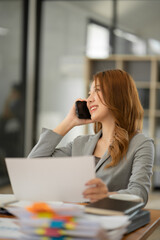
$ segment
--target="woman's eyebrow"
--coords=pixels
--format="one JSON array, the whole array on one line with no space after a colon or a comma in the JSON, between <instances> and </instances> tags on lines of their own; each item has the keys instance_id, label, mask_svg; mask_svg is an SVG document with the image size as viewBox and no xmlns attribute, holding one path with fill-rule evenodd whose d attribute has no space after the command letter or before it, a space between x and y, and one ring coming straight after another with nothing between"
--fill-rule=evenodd
<instances>
[{"instance_id":1,"label":"woman's eyebrow","mask_svg":"<svg viewBox=\"0 0 160 240\"><path fill-rule=\"evenodd\" d=\"M94 88L100 87L100 85L95 85Z\"/></svg>"},{"instance_id":2,"label":"woman's eyebrow","mask_svg":"<svg viewBox=\"0 0 160 240\"><path fill-rule=\"evenodd\" d=\"M98 87L100 87L100 85L96 85L92 88L95 89ZM90 94L92 90L91 88L90 91L88 93Z\"/></svg>"}]
</instances>

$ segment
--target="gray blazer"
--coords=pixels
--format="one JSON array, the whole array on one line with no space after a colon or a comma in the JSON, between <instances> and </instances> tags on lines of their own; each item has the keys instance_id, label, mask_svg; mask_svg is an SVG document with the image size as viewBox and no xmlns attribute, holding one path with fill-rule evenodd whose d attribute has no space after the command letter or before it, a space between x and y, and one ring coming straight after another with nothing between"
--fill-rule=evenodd
<instances>
[{"instance_id":1,"label":"gray blazer","mask_svg":"<svg viewBox=\"0 0 160 240\"><path fill-rule=\"evenodd\" d=\"M149 190L150 190L152 170L154 158L154 147L153 140L144 136L142 133L139 133L133 137L130 142L126 157L121 160L118 165L105 169L103 168L111 161L111 157L107 151L97 164L95 168L96 177L101 178L106 184L110 192L115 191L119 193L135 194L139 196L143 199L145 204L147 203ZM94 135L89 135L79 136L73 140L73 142L68 143L65 147L57 148L57 146L63 137L52 131L53 130L43 129L42 133L38 142L32 150L28 157L30 158L45 157L54 157L77 156L92 155L96 146L97 142L101 135L101 131Z\"/></svg>"}]
</instances>

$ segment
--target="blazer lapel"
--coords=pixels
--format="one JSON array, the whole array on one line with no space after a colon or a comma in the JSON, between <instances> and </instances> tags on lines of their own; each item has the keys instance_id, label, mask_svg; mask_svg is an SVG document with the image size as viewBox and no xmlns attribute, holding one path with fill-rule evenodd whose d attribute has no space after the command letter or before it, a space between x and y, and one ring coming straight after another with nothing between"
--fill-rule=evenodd
<instances>
[{"instance_id":1,"label":"blazer lapel","mask_svg":"<svg viewBox=\"0 0 160 240\"><path fill-rule=\"evenodd\" d=\"M92 138L90 138L88 142L86 142L84 149L84 155L92 155L94 151L96 145L101 135L101 131L102 133L101 129L97 134L93 135Z\"/></svg>"},{"instance_id":2,"label":"blazer lapel","mask_svg":"<svg viewBox=\"0 0 160 240\"><path fill-rule=\"evenodd\" d=\"M110 158L110 154L108 154L108 149L103 156L99 161L97 164L95 169L96 171L97 172L100 166L106 161Z\"/></svg>"},{"instance_id":3,"label":"blazer lapel","mask_svg":"<svg viewBox=\"0 0 160 240\"><path fill-rule=\"evenodd\" d=\"M94 150L99 139L101 135L102 131L100 130L97 134L93 135L93 137L89 139L89 140L86 144L84 148L84 150L83 154L86 155L93 155ZM110 155L108 155L108 149L103 156L99 161L96 166L95 171L97 171L102 164L107 160L109 159Z\"/></svg>"}]
</instances>

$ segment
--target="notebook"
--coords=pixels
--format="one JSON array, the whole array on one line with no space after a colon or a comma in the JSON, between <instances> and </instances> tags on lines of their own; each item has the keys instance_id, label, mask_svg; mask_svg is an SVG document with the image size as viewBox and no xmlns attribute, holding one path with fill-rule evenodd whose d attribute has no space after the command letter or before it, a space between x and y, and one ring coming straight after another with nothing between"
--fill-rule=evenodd
<instances>
[{"instance_id":1,"label":"notebook","mask_svg":"<svg viewBox=\"0 0 160 240\"><path fill-rule=\"evenodd\" d=\"M88 213L96 214L101 215L129 215L140 210L143 206L144 208L144 203L142 202L127 201L125 200L113 199L106 197L108 198L104 198L94 203L91 203L85 207L85 212Z\"/></svg>"},{"instance_id":2,"label":"notebook","mask_svg":"<svg viewBox=\"0 0 160 240\"><path fill-rule=\"evenodd\" d=\"M82 157L69 157L47 158L35 158L31 159L25 158L7 158L5 159L8 172L12 188L15 196L17 200L42 201L54 201L77 202L84 202L88 200L83 198L82 193L85 189L85 183L91 179L95 178L95 161L93 156L84 156Z\"/></svg>"},{"instance_id":3,"label":"notebook","mask_svg":"<svg viewBox=\"0 0 160 240\"><path fill-rule=\"evenodd\" d=\"M139 210L137 214L135 214L131 219L130 217L131 222L129 226L128 225L127 230L126 234L127 234L134 231L139 228L149 223L150 221L150 212L147 210Z\"/></svg>"}]
</instances>

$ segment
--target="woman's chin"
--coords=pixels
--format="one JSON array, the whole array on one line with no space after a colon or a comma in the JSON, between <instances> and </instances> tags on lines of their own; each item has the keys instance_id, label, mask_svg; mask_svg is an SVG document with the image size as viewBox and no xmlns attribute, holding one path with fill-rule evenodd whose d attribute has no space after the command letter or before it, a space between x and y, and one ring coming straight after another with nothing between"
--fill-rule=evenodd
<instances>
[{"instance_id":1,"label":"woman's chin","mask_svg":"<svg viewBox=\"0 0 160 240\"><path fill-rule=\"evenodd\" d=\"M95 122L99 121L98 120L96 116L95 117L93 113L91 116L91 120Z\"/></svg>"}]
</instances>

